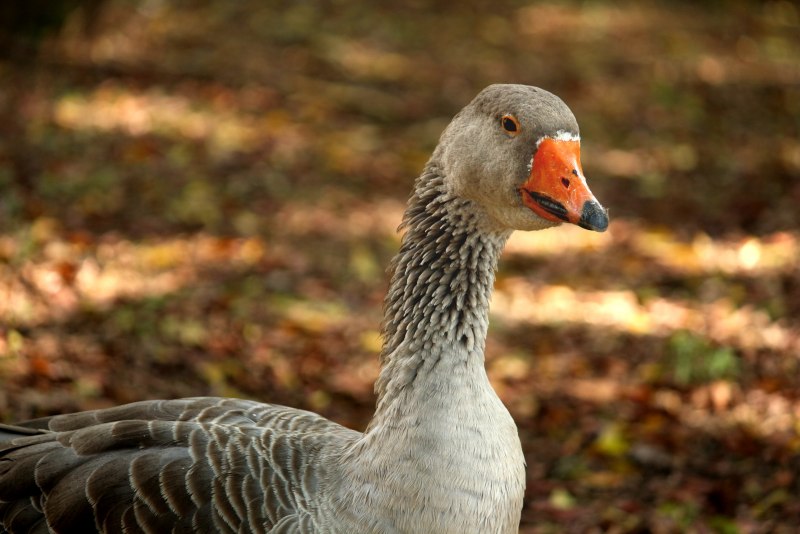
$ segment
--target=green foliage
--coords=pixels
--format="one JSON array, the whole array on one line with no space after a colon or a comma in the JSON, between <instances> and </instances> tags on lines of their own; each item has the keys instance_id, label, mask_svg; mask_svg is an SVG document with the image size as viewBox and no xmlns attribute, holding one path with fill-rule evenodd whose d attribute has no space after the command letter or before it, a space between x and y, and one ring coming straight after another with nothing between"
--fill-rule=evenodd
<instances>
[{"instance_id":1,"label":"green foliage","mask_svg":"<svg viewBox=\"0 0 800 534\"><path fill-rule=\"evenodd\" d=\"M676 502L666 502L660 505L657 510L659 514L670 520L679 528L681 532L687 532L699 513L699 508L697 503L688 502Z\"/></svg>"},{"instance_id":2,"label":"green foliage","mask_svg":"<svg viewBox=\"0 0 800 534\"><path fill-rule=\"evenodd\" d=\"M725 517L717 516L711 518L709 521L709 525L713 531L718 534L740 534L742 531L735 520Z\"/></svg>"},{"instance_id":3,"label":"green foliage","mask_svg":"<svg viewBox=\"0 0 800 534\"><path fill-rule=\"evenodd\" d=\"M735 379L739 376L740 368L739 361L733 349L729 347L716 347L706 339L687 331L678 331L671 336L668 345L669 364L671 365L674 379L678 384L685 385L728 379Z\"/></svg>"}]
</instances>

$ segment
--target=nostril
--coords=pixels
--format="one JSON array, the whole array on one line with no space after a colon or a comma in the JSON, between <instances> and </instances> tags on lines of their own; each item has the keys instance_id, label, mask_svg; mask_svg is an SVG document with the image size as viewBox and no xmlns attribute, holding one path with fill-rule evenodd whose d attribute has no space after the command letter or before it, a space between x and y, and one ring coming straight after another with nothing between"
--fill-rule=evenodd
<instances>
[{"instance_id":1,"label":"nostril","mask_svg":"<svg viewBox=\"0 0 800 534\"><path fill-rule=\"evenodd\" d=\"M567 178L562 176L561 181L565 188L569 188L570 184L570 180Z\"/></svg>"}]
</instances>

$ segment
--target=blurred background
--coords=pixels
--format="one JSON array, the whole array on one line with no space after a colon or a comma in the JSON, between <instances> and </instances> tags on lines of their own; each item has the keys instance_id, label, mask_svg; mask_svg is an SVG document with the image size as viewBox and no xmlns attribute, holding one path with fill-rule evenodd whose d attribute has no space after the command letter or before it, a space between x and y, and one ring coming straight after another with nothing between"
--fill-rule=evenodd
<instances>
[{"instance_id":1,"label":"blurred background","mask_svg":"<svg viewBox=\"0 0 800 534\"><path fill-rule=\"evenodd\" d=\"M452 115L491 82L536 84L563 97L582 125L583 168L598 199L609 209L613 224L605 235L565 227L512 238L498 274L486 360L491 379L519 425L530 476L521 529L523 533L795 533L800 514L800 8L793 1L658 2L475 0L391 0L369 5L346 1L166 0L34 0L0 5L0 422L112 405L141 399L201 395L240 396L310 409L362 430L372 412L386 265L398 246L397 227L411 186Z\"/></svg>"}]
</instances>

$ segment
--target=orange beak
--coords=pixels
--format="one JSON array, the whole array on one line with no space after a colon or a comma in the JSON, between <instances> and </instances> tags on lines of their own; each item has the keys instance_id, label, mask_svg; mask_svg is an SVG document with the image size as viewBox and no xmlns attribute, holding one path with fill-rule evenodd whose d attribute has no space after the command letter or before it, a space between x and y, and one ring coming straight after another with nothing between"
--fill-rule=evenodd
<instances>
[{"instance_id":1,"label":"orange beak","mask_svg":"<svg viewBox=\"0 0 800 534\"><path fill-rule=\"evenodd\" d=\"M560 140L545 138L540 143L534 157L530 176L521 189L524 204L541 217L552 222L569 222L590 230L602 232L606 230L608 225L608 217L606 211L599 203L590 190L582 171L580 160L580 142L576 140Z\"/></svg>"}]
</instances>

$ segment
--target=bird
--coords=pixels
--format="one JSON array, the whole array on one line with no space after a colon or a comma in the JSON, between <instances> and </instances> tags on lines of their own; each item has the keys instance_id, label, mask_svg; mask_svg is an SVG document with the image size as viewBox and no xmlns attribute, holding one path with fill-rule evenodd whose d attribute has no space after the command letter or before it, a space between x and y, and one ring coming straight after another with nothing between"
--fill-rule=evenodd
<instances>
[{"instance_id":1,"label":"bird","mask_svg":"<svg viewBox=\"0 0 800 534\"><path fill-rule=\"evenodd\" d=\"M402 220L400 249L390 265L390 282L385 301L375 413L363 432L349 429L312 412L248 400L208 397L142 401L98 410L58 415L0 426L0 533L140 532L382 534L509 534L518 532L526 482L525 463L517 426L487 378L484 355L489 307L498 260L513 230L534 231L569 223L600 233L608 228L608 214L590 190L581 166L579 125L567 105L550 91L527 85L497 84L486 87L452 119L414 185Z\"/></svg>"}]
</instances>

